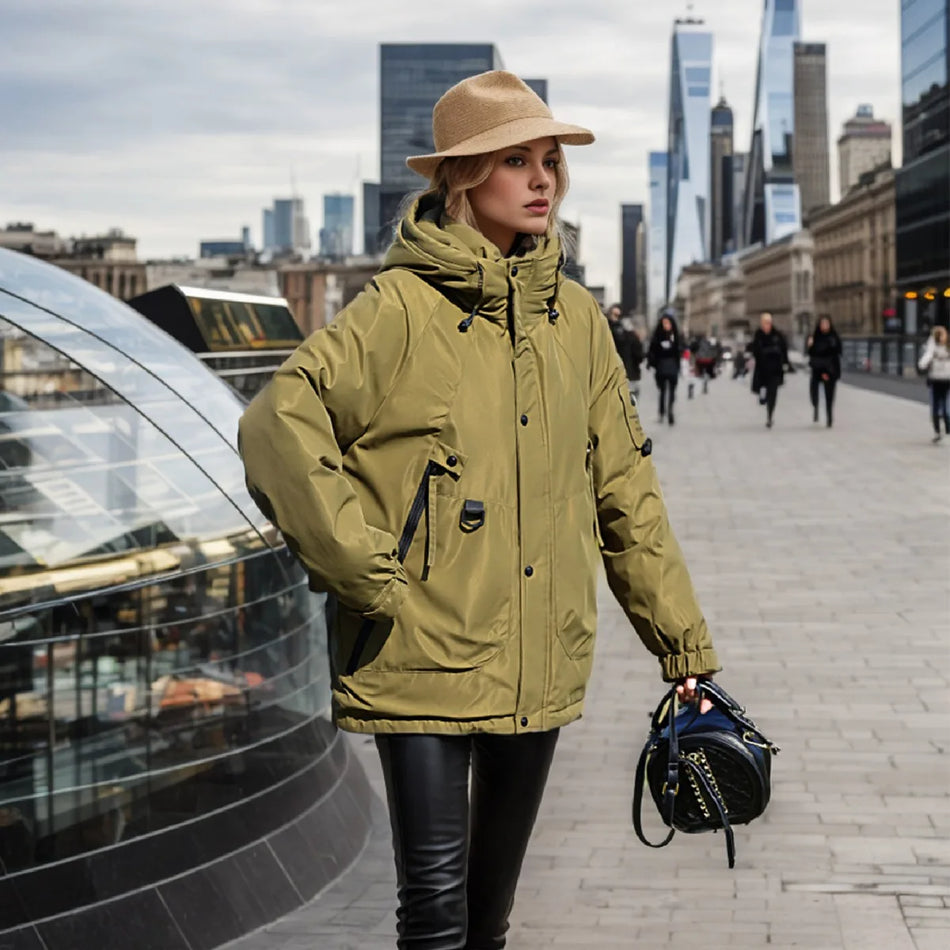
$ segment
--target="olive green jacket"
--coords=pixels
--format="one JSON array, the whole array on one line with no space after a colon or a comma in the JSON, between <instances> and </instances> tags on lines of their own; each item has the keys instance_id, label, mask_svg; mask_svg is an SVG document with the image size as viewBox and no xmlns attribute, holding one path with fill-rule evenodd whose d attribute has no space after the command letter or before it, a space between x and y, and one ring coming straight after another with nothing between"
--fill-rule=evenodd
<instances>
[{"instance_id":1,"label":"olive green jacket","mask_svg":"<svg viewBox=\"0 0 950 950\"><path fill-rule=\"evenodd\" d=\"M335 717L342 728L360 732L515 733L556 728L580 716L595 640L598 560L603 559L609 585L646 647L658 657L666 680L720 668L667 515L649 451L606 321L588 292L560 275L558 241L542 239L534 249L505 258L475 231L417 206L407 216L377 278L328 326L304 341L247 409L240 423L240 446L251 493L308 571L314 589L331 591L339 605L329 631Z\"/></svg>"}]
</instances>

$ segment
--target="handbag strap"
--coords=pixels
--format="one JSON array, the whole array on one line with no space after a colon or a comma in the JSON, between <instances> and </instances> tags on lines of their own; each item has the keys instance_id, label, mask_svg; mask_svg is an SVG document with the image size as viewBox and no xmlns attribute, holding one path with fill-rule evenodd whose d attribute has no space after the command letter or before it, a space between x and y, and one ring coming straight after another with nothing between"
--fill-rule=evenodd
<instances>
[{"instance_id":1,"label":"handbag strap","mask_svg":"<svg viewBox=\"0 0 950 950\"><path fill-rule=\"evenodd\" d=\"M688 759L684 759L683 763L692 772L694 777L701 785L716 808L720 817L726 841L728 868L733 869L735 865L735 848L734 833L719 795L712 786L703 770L695 763Z\"/></svg>"}]
</instances>

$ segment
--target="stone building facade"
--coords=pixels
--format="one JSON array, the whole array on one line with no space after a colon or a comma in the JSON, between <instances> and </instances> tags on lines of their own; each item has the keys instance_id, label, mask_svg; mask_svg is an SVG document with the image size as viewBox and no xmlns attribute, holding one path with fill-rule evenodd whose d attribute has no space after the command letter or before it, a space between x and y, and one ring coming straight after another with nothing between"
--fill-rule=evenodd
<instances>
[{"instance_id":1,"label":"stone building facade","mask_svg":"<svg viewBox=\"0 0 950 950\"><path fill-rule=\"evenodd\" d=\"M815 262L815 307L817 315L828 315L841 334L864 335L883 333L883 310L895 307L896 252L895 245L895 176L892 169L885 167L863 175L839 203L816 213L811 222Z\"/></svg>"},{"instance_id":2,"label":"stone building facade","mask_svg":"<svg viewBox=\"0 0 950 950\"><path fill-rule=\"evenodd\" d=\"M353 300L378 271L380 264L379 257L364 257L339 264L314 262L290 264L281 267L278 275L281 296L285 298L296 322L305 336L329 324L340 311Z\"/></svg>"},{"instance_id":3,"label":"stone building facade","mask_svg":"<svg viewBox=\"0 0 950 950\"><path fill-rule=\"evenodd\" d=\"M811 329L815 317L813 241L809 232L803 229L767 246L750 248L737 256L737 263L741 269L745 283L745 307L748 324L753 329L757 326L761 312L766 311L772 313L775 326L787 335L791 344L799 348Z\"/></svg>"}]
</instances>

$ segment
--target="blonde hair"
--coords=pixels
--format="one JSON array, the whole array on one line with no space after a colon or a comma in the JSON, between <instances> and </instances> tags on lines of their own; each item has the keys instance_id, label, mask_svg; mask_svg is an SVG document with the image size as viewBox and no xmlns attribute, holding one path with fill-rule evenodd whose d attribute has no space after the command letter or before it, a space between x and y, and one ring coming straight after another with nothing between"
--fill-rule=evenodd
<instances>
[{"instance_id":1,"label":"blonde hair","mask_svg":"<svg viewBox=\"0 0 950 950\"><path fill-rule=\"evenodd\" d=\"M942 345L946 345L948 340L948 332L946 328L940 325L938 325L933 328L933 337L936 343Z\"/></svg>"},{"instance_id":2,"label":"blonde hair","mask_svg":"<svg viewBox=\"0 0 950 950\"><path fill-rule=\"evenodd\" d=\"M443 159L437 167L429 188L410 194L400 206L400 219L416 201L432 196L442 201L447 215L454 220L479 230L468 196L469 191L486 181L493 171L501 150L469 156L451 156ZM546 234L549 238L557 234L560 238L563 246L567 249L569 241L558 216L560 206L569 188L569 176L562 148L558 142L558 158L555 170L555 191L552 199Z\"/></svg>"}]
</instances>

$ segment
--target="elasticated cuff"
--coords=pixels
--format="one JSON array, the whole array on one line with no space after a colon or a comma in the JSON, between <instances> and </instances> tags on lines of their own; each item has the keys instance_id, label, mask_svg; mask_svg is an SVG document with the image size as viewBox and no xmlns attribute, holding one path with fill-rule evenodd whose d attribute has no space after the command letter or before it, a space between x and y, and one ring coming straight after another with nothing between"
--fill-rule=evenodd
<instances>
[{"instance_id":1,"label":"elasticated cuff","mask_svg":"<svg viewBox=\"0 0 950 950\"><path fill-rule=\"evenodd\" d=\"M660 660L663 678L666 682L671 682L687 676L702 675L716 672L722 669L715 650L711 647L697 651L663 657Z\"/></svg>"}]
</instances>

